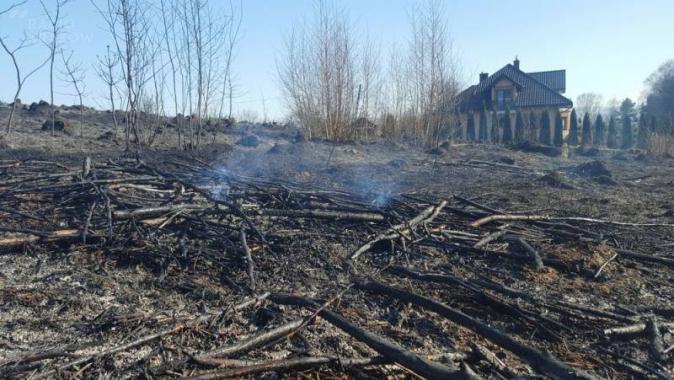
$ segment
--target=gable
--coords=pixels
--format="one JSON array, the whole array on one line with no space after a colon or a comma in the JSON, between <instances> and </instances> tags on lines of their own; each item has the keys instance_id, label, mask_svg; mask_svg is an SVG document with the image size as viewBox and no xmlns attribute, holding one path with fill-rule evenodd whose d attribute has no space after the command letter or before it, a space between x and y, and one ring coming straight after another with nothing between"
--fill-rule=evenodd
<instances>
[{"instance_id":1,"label":"gable","mask_svg":"<svg viewBox=\"0 0 674 380\"><path fill-rule=\"evenodd\" d=\"M534 73L533 76L523 72L511 64L508 64L478 84L470 87L458 96L459 108L480 110L484 101L489 107L492 103L491 94L493 89L506 83L513 83L518 91L512 105L516 107L534 107L539 106L572 107L573 104L571 100L563 96L544 82L537 80L541 79L554 87L565 86L565 70L549 72Z\"/></svg>"}]
</instances>

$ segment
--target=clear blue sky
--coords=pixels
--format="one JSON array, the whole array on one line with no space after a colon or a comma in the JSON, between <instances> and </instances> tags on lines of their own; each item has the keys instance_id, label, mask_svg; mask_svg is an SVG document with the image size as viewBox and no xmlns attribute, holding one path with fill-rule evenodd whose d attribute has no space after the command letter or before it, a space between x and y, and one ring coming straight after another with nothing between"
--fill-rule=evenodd
<instances>
[{"instance_id":1,"label":"clear blue sky","mask_svg":"<svg viewBox=\"0 0 674 380\"><path fill-rule=\"evenodd\" d=\"M590 91L604 95L605 99L631 97L638 100L644 89L644 79L665 60L674 58L673 0L614 0L610 1L588 0L458 0L445 2L447 22L461 60L467 83L475 82L480 71L493 72L519 55L523 71L536 71L562 68L567 70L567 96L574 98L577 94ZM262 116L262 97L266 98L266 108L270 116L279 117L286 113L276 77L276 57L282 51L284 37L294 21L308 15L312 8L312 0L243 0L242 38L235 61L234 69L241 92L236 105L237 110L254 109ZM106 106L102 99L105 88L96 77L92 66L98 54L102 54L109 40L100 17L88 0L75 0L65 11L67 34L64 47L75 51L74 59L83 62L88 69L87 86L88 104ZM414 0L343 0L338 2L346 9L361 32L367 30L378 42L386 56L393 45L404 46L409 37L408 14L413 8ZM0 34L15 37L26 31L30 35L47 26L37 0L30 0L27 5L0 20ZM25 102L48 98L47 70L45 68L28 82L21 96ZM8 56L1 54L0 62L0 100L9 101L14 92L14 75ZM26 51L19 59L27 65L33 65L45 56L46 52L39 44ZM61 81L56 103L73 103L74 99ZM7 4L10 0L0 0L0 4Z\"/></svg>"}]
</instances>

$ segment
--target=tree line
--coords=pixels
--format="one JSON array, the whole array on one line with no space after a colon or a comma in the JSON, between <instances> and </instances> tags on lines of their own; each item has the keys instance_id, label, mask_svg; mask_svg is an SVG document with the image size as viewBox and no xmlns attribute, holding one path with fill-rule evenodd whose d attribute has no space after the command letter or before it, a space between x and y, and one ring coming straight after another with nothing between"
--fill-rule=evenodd
<instances>
[{"instance_id":1,"label":"tree line","mask_svg":"<svg viewBox=\"0 0 674 380\"><path fill-rule=\"evenodd\" d=\"M179 147L198 148L203 140L205 126L213 122L222 123L232 119L234 94L237 90L232 73L232 62L240 31L243 5L209 0L89 0L101 18L108 37L108 43L105 54L96 58L95 74L106 86L107 102L112 112L115 136L121 133L127 148L133 146L140 148L151 145L167 125L166 120L169 115L175 115L174 123L169 124L176 129ZM0 36L0 45L13 63L16 79L16 89L5 129L5 134L10 134L15 122L14 116L22 89L29 78L44 67L49 65L50 91L49 98L52 132L56 123L56 112L54 104L54 77L59 65L63 81L69 84L80 100L81 114L84 109L86 67L75 61L73 52L64 40L64 14L72 0L40 0L45 22L49 27L34 37L25 35L12 45L6 36ZM37 44L45 47L45 59L35 67L27 68L20 61L20 54L24 49ZM0 17L25 4L25 0L14 2L0 10Z\"/></svg>"}]
</instances>

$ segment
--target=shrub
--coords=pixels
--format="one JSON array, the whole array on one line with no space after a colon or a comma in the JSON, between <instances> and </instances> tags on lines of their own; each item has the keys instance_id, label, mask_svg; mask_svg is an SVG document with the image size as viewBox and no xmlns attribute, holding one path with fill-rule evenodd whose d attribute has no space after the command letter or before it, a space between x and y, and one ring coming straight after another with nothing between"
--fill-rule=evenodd
<instances>
[{"instance_id":1,"label":"shrub","mask_svg":"<svg viewBox=\"0 0 674 380\"><path fill-rule=\"evenodd\" d=\"M584 116L582 126L582 137L581 146L584 147L588 147L592 145L592 129L589 113L586 113Z\"/></svg>"},{"instance_id":2,"label":"shrub","mask_svg":"<svg viewBox=\"0 0 674 380\"><path fill-rule=\"evenodd\" d=\"M555 123L554 138L553 142L555 146L560 147L563 145L563 123L561 113L557 109L555 116Z\"/></svg>"},{"instance_id":3,"label":"shrub","mask_svg":"<svg viewBox=\"0 0 674 380\"><path fill-rule=\"evenodd\" d=\"M540 128L540 135L539 139L540 143L546 145L550 145L550 118L549 113L546 109L541 115Z\"/></svg>"},{"instance_id":4,"label":"shrub","mask_svg":"<svg viewBox=\"0 0 674 380\"><path fill-rule=\"evenodd\" d=\"M595 123L595 133L593 137L593 140L594 144L598 146L603 145L604 141L605 129L605 125L602 117L601 114L598 114Z\"/></svg>"},{"instance_id":5,"label":"shrub","mask_svg":"<svg viewBox=\"0 0 674 380\"><path fill-rule=\"evenodd\" d=\"M571 119L570 123L570 127L569 131L568 140L569 145L575 146L578 145L578 120L577 115L575 109L571 112L570 120Z\"/></svg>"}]
</instances>

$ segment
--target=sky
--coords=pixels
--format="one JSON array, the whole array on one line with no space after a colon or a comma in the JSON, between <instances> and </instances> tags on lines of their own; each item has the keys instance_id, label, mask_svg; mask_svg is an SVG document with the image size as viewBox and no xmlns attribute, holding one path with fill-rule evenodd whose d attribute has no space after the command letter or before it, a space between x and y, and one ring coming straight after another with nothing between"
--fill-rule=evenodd
<instances>
[{"instance_id":1,"label":"sky","mask_svg":"<svg viewBox=\"0 0 674 380\"><path fill-rule=\"evenodd\" d=\"M674 58L674 25L670 22L674 11L674 0L452 0L445 2L445 19L461 64L464 84L469 85L477 81L479 72L494 72L518 56L524 71L567 69L567 96L573 99L580 93L595 92L603 95L604 99L629 97L639 101L645 90L644 79L664 62ZM241 39L236 52L233 68L239 93L234 104L236 114L256 113L261 119L266 113L268 118L282 119L288 112L277 77L276 60L282 52L284 40L294 23L310 15L314 0L242 0L243 14ZM97 78L93 67L97 56L105 53L105 47L110 41L102 20L89 0L74 0L64 11L66 33L64 39L64 50L73 51L73 59L86 67L86 104L105 109L105 85ZM358 33L368 33L378 44L386 57L392 51L404 54L404 46L410 39L409 16L418 0L336 0L347 11ZM24 33L32 37L49 26L37 0L29 0L26 5L0 17L0 34L14 44ZM25 103L49 98L48 71L46 67L27 81L20 97ZM0 51L0 100L10 102L16 88L14 72L9 57ZM47 50L37 43L21 52L18 58L23 67L32 68L46 58ZM76 103L73 92L57 74L56 104ZM11 0L0 0L1 9ZM44 0L49 5L56 0Z\"/></svg>"}]
</instances>

